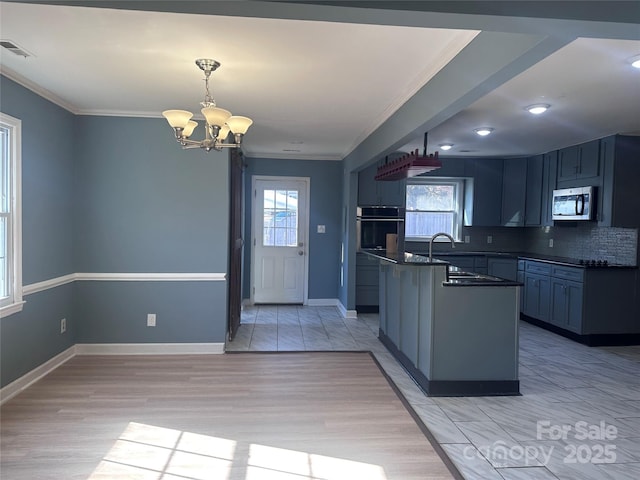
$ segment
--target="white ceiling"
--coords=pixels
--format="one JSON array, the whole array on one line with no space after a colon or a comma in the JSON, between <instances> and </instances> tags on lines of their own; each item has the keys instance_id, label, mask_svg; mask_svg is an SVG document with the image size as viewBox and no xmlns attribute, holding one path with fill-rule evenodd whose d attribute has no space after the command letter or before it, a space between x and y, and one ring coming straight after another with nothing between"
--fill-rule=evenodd
<instances>
[{"instance_id":1,"label":"white ceiling","mask_svg":"<svg viewBox=\"0 0 640 480\"><path fill-rule=\"evenodd\" d=\"M193 61L201 57L217 59L222 65L212 76L213 93L219 106L255 120L245 139L245 150L248 156L258 157L338 160L344 158L474 39L479 30L433 28L123 10L0 2L0 38L13 42L33 55L26 59L0 48L1 73L35 90L77 114L159 117L162 110L173 108L197 111L204 95L203 75ZM508 156L538 153L614 133L640 132L640 70L633 70L625 60L640 53L640 41L584 38L572 42L441 123L429 132L429 151L446 141L456 145L449 155ZM526 105L540 102L553 105L547 113L535 118L522 109ZM471 131L478 126L494 126L494 134L480 139ZM422 148L422 135L402 149ZM203 137L201 127L193 138Z\"/></svg>"}]
</instances>

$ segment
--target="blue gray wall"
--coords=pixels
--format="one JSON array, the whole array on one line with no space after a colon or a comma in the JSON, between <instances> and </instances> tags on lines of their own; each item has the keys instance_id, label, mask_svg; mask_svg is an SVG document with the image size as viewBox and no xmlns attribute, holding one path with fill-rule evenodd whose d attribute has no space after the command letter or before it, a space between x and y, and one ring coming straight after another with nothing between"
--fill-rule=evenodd
<instances>
[{"instance_id":1,"label":"blue gray wall","mask_svg":"<svg viewBox=\"0 0 640 480\"><path fill-rule=\"evenodd\" d=\"M258 175L310 177L309 223L310 227L309 250L309 278L308 295L309 299L338 299L342 221L341 205L342 201L342 162L331 161L245 158L247 166L244 173L245 195L245 212L244 237L245 241L243 287L243 298L250 298L251 238L251 211L253 198L251 194L252 176ZM326 226L326 233L318 235L316 226L320 224Z\"/></svg>"},{"instance_id":2,"label":"blue gray wall","mask_svg":"<svg viewBox=\"0 0 640 480\"><path fill-rule=\"evenodd\" d=\"M226 273L228 248L229 170L228 151L206 153L199 150L182 150L173 138L172 132L164 119L108 117L81 117L78 127L78 147L76 155L76 190L75 225L77 271L92 273ZM227 282L176 282L82 281L77 286L78 343L129 342L225 342ZM157 327L146 327L146 313L157 314Z\"/></svg>"},{"instance_id":3,"label":"blue gray wall","mask_svg":"<svg viewBox=\"0 0 640 480\"><path fill-rule=\"evenodd\" d=\"M22 120L22 195L23 249L23 283L28 285L75 272L73 257L74 150L73 142L76 118L67 111L43 99L3 76L0 76L0 105L2 112ZM3 386L73 345L75 341L73 327L75 320L73 308L74 285L65 285L58 288L28 295L22 311L0 320L0 379ZM68 330L64 336L59 333L61 318L67 318Z\"/></svg>"},{"instance_id":4,"label":"blue gray wall","mask_svg":"<svg viewBox=\"0 0 640 480\"><path fill-rule=\"evenodd\" d=\"M228 152L182 151L164 119L76 116L4 77L0 77L0 104L3 112L22 120L23 210L23 284L27 285L75 273L226 273L228 251L229 171ZM3 387L76 343L224 342L227 328L227 281L114 281L78 281L26 296L24 310L0 321L0 383ZM157 314L156 328L146 327L146 313ZM67 333L59 334L61 318L67 318Z\"/></svg>"}]
</instances>

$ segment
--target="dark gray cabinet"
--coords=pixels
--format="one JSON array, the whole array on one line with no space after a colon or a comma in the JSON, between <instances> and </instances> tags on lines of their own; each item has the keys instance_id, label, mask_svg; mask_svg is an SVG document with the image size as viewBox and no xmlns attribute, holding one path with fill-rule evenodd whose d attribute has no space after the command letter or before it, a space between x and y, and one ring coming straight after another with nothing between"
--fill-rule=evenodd
<instances>
[{"instance_id":1,"label":"dark gray cabinet","mask_svg":"<svg viewBox=\"0 0 640 480\"><path fill-rule=\"evenodd\" d=\"M502 219L501 224L504 226L524 226L525 218L526 196L527 168L527 159L519 158L504 160L502 193Z\"/></svg>"},{"instance_id":2,"label":"dark gray cabinet","mask_svg":"<svg viewBox=\"0 0 640 480\"><path fill-rule=\"evenodd\" d=\"M374 164L359 172L358 181L358 205L365 206L375 205L382 206L403 206L405 201L405 191L406 181L402 180L394 181L376 181L375 176L377 173L378 164Z\"/></svg>"},{"instance_id":3,"label":"dark gray cabinet","mask_svg":"<svg viewBox=\"0 0 640 480\"><path fill-rule=\"evenodd\" d=\"M600 174L600 140L595 140L580 145L576 145L559 150L557 180L559 186L564 187L576 186L572 181L597 178ZM569 184L562 184L569 182Z\"/></svg>"},{"instance_id":4,"label":"dark gray cabinet","mask_svg":"<svg viewBox=\"0 0 640 480\"><path fill-rule=\"evenodd\" d=\"M601 140L601 154L603 165L602 183L598 195L598 208L596 214L599 226L635 228L640 227L640 196L638 192L638 182L640 178L640 137L615 135Z\"/></svg>"},{"instance_id":5,"label":"dark gray cabinet","mask_svg":"<svg viewBox=\"0 0 640 480\"><path fill-rule=\"evenodd\" d=\"M377 164L374 164L359 172L358 177L358 205L363 206L379 205L379 199L377 182L374 179L377 169Z\"/></svg>"},{"instance_id":6,"label":"dark gray cabinet","mask_svg":"<svg viewBox=\"0 0 640 480\"><path fill-rule=\"evenodd\" d=\"M517 274L518 268L518 261L514 258L499 258L489 257L487 260L487 272L489 275L514 281L518 280Z\"/></svg>"},{"instance_id":7,"label":"dark gray cabinet","mask_svg":"<svg viewBox=\"0 0 640 480\"><path fill-rule=\"evenodd\" d=\"M360 307L377 307L379 304L379 262L374 258L363 253L356 253L356 309Z\"/></svg>"},{"instance_id":8,"label":"dark gray cabinet","mask_svg":"<svg viewBox=\"0 0 640 480\"><path fill-rule=\"evenodd\" d=\"M503 167L504 161L500 159L466 159L465 176L473 179L473 183L466 189L465 202L465 216L464 220L465 226L501 226Z\"/></svg>"},{"instance_id":9,"label":"dark gray cabinet","mask_svg":"<svg viewBox=\"0 0 640 480\"><path fill-rule=\"evenodd\" d=\"M603 268L589 268L573 267L568 265L520 259L518 263L518 280L525 284L521 294L521 312L526 316L549 324L580 336L587 344L606 344L608 335L640 334L640 325L637 321L640 306L636 305L635 292L637 269Z\"/></svg>"},{"instance_id":10,"label":"dark gray cabinet","mask_svg":"<svg viewBox=\"0 0 640 480\"><path fill-rule=\"evenodd\" d=\"M551 300L550 323L578 334L582 334L583 302L584 298L583 285L584 269L561 266L552 266L551 273Z\"/></svg>"},{"instance_id":11,"label":"dark gray cabinet","mask_svg":"<svg viewBox=\"0 0 640 480\"><path fill-rule=\"evenodd\" d=\"M544 168L544 159L542 155L527 158L526 185L525 222L525 226L538 226L542 225L542 204L543 190Z\"/></svg>"},{"instance_id":12,"label":"dark gray cabinet","mask_svg":"<svg viewBox=\"0 0 640 480\"><path fill-rule=\"evenodd\" d=\"M533 318L544 321L549 321L549 316L551 293L551 284L549 276L551 270L550 265L540 262L528 261L525 263L524 280L523 313Z\"/></svg>"},{"instance_id":13,"label":"dark gray cabinet","mask_svg":"<svg viewBox=\"0 0 640 480\"><path fill-rule=\"evenodd\" d=\"M437 255L434 257L448 262L452 265L460 268L468 272L472 272L482 274L488 274L488 258L484 255Z\"/></svg>"},{"instance_id":14,"label":"dark gray cabinet","mask_svg":"<svg viewBox=\"0 0 640 480\"><path fill-rule=\"evenodd\" d=\"M553 226L552 213L552 194L554 189L556 189L558 156L558 151L547 152L543 157L543 179L542 188L541 211L541 226Z\"/></svg>"}]
</instances>

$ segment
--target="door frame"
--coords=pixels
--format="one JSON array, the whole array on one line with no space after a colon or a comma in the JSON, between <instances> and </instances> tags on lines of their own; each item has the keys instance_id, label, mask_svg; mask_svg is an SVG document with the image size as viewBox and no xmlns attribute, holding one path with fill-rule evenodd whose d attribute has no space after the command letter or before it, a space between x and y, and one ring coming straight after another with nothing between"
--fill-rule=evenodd
<instances>
[{"instance_id":1,"label":"door frame","mask_svg":"<svg viewBox=\"0 0 640 480\"><path fill-rule=\"evenodd\" d=\"M270 181L299 181L304 183L306 199L306 204L304 214L306 218L306 222L302 227L306 241L304 248L305 253L303 273L303 305L308 305L309 264L310 228L310 177L281 176L252 175L251 191L255 194L251 198L251 254L250 277L250 302L254 305L255 275L255 259L256 261L255 249L257 240L255 224L257 211L256 210L256 201L257 191L256 182L261 180Z\"/></svg>"}]
</instances>

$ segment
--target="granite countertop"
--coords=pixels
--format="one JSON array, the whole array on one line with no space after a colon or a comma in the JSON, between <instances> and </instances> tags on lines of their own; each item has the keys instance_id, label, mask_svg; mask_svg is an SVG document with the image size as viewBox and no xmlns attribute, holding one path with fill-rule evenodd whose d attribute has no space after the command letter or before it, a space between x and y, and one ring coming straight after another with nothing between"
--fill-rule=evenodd
<instances>
[{"instance_id":1,"label":"granite countertop","mask_svg":"<svg viewBox=\"0 0 640 480\"><path fill-rule=\"evenodd\" d=\"M451 272L451 276L447 272L446 279L442 284L443 286L460 287L484 287L488 286L492 287L501 286L521 286L522 283L491 276L487 275L480 275L463 271L444 260L434 259L430 262L427 255L422 255L406 252L388 252L382 249L365 249L361 252L366 254L385 261L399 265L412 266L441 266L448 267L448 272Z\"/></svg>"},{"instance_id":2,"label":"granite countertop","mask_svg":"<svg viewBox=\"0 0 640 480\"><path fill-rule=\"evenodd\" d=\"M384 249L363 249L361 252L374 257L393 263L400 265L409 265L418 266L422 265L427 266L446 266L450 263L444 260L434 259L430 262L428 256L429 255L419 255L414 253L404 252L388 252Z\"/></svg>"},{"instance_id":3,"label":"granite countertop","mask_svg":"<svg viewBox=\"0 0 640 480\"><path fill-rule=\"evenodd\" d=\"M601 269L605 268L622 269L636 269L639 267L632 265L624 265L612 263L605 265L593 265L586 263L584 259L539 254L524 252L503 252L481 251L438 251L433 253L434 257L465 256L477 256L479 255L496 258L510 258L528 260L532 260L561 265L583 268L590 268ZM421 254L421 251L416 251L417 254Z\"/></svg>"}]
</instances>

